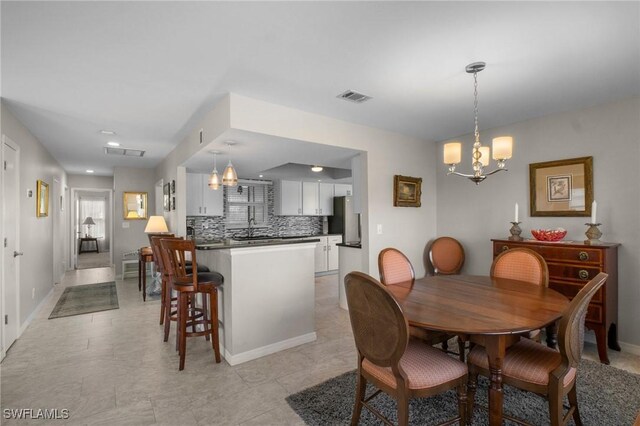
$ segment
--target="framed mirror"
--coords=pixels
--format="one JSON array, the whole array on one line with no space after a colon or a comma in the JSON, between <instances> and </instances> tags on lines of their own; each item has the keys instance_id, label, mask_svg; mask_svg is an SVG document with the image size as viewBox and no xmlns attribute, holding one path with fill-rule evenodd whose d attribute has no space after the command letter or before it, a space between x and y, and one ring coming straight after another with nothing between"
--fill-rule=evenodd
<instances>
[{"instance_id":1,"label":"framed mirror","mask_svg":"<svg viewBox=\"0 0 640 426\"><path fill-rule=\"evenodd\" d=\"M147 220L147 192L123 192L123 218L126 220Z\"/></svg>"},{"instance_id":2,"label":"framed mirror","mask_svg":"<svg viewBox=\"0 0 640 426\"><path fill-rule=\"evenodd\" d=\"M49 195L49 188L48 184L40 180L37 180L36 203L36 217L48 217Z\"/></svg>"}]
</instances>

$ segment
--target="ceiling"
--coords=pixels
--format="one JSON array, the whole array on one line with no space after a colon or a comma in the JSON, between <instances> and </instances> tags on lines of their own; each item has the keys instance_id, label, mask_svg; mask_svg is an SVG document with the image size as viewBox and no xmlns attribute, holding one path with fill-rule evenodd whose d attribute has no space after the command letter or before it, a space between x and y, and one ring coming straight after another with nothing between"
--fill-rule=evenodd
<instances>
[{"instance_id":1,"label":"ceiling","mask_svg":"<svg viewBox=\"0 0 640 426\"><path fill-rule=\"evenodd\" d=\"M220 136L183 164L189 172L210 173L213 167L213 156L212 151L219 151L217 158L217 171L222 173L230 158L240 178L249 179L263 179L267 180L290 179L310 181L321 180L327 182L351 182L351 159L361 152L356 150L283 138L233 129L231 129ZM311 165L319 165L325 167L323 171L317 173L310 171ZM230 156L226 141L231 141L235 143L231 148Z\"/></svg>"},{"instance_id":2,"label":"ceiling","mask_svg":"<svg viewBox=\"0 0 640 426\"><path fill-rule=\"evenodd\" d=\"M560 111L571 110L640 94L640 2L172 2L1 2L2 94L13 112L71 174L91 168L98 174L111 174L113 165L154 167L226 93L233 92L263 100L435 141L473 131L473 80L463 69L470 61L487 61L487 68L479 75L480 127L485 129ZM105 141L114 139L126 147L148 151L143 159L103 156ZM364 104L354 104L335 97L349 88L374 97ZM100 129L116 130L116 138L100 135Z\"/></svg>"}]
</instances>

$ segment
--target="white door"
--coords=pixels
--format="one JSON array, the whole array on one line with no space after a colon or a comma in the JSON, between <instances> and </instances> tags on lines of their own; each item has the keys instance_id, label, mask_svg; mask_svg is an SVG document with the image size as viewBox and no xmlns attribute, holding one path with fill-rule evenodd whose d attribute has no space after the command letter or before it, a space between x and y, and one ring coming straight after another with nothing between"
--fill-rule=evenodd
<instances>
[{"instance_id":1,"label":"white door","mask_svg":"<svg viewBox=\"0 0 640 426\"><path fill-rule=\"evenodd\" d=\"M303 215L308 216L319 215L318 196L319 198L319 187L317 182L303 182L302 185L302 211Z\"/></svg>"},{"instance_id":2,"label":"white door","mask_svg":"<svg viewBox=\"0 0 640 426\"><path fill-rule=\"evenodd\" d=\"M279 202L280 206L279 215L289 216L292 215L294 216L302 214L301 203L301 193L302 189L301 182L297 181L286 181L282 180L280 184Z\"/></svg>"},{"instance_id":3,"label":"white door","mask_svg":"<svg viewBox=\"0 0 640 426\"><path fill-rule=\"evenodd\" d=\"M327 246L327 270L335 270L339 269L339 253L338 249L337 244L342 242L342 236L329 236Z\"/></svg>"},{"instance_id":4,"label":"white door","mask_svg":"<svg viewBox=\"0 0 640 426\"><path fill-rule=\"evenodd\" d=\"M327 271L327 237L319 237L321 241L317 243L315 251L315 272L323 272Z\"/></svg>"},{"instance_id":5,"label":"white door","mask_svg":"<svg viewBox=\"0 0 640 426\"><path fill-rule=\"evenodd\" d=\"M334 184L320 183L319 186L319 214L323 216L329 216L333 215Z\"/></svg>"},{"instance_id":6,"label":"white door","mask_svg":"<svg viewBox=\"0 0 640 426\"><path fill-rule=\"evenodd\" d=\"M187 216L195 216L203 214L202 197L202 179L200 174L195 174L189 173L186 175L187 187L186 201L187 203Z\"/></svg>"},{"instance_id":7,"label":"white door","mask_svg":"<svg viewBox=\"0 0 640 426\"><path fill-rule=\"evenodd\" d=\"M3 352L5 353L17 338L19 323L19 299L18 295L19 283L20 248L19 243L19 181L18 177L19 153L17 145L3 136L3 186L2 190L3 198L3 227L4 233L2 265L2 312L4 316L2 320Z\"/></svg>"},{"instance_id":8,"label":"white door","mask_svg":"<svg viewBox=\"0 0 640 426\"><path fill-rule=\"evenodd\" d=\"M201 178L203 191L202 200L203 198L203 214L207 216L224 216L223 187L221 186L216 190L209 188L208 183L209 175L205 174L200 174Z\"/></svg>"}]
</instances>

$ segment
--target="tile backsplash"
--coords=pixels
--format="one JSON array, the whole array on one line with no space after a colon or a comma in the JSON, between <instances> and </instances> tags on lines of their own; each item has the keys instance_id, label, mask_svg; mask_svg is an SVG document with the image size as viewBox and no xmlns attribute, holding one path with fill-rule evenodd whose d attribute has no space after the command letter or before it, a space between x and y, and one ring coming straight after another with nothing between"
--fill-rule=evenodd
<instances>
[{"instance_id":1,"label":"tile backsplash","mask_svg":"<svg viewBox=\"0 0 640 426\"><path fill-rule=\"evenodd\" d=\"M323 229L323 221L324 217L314 216L276 216L274 213L274 190L273 185L268 185L267 191L268 201L268 217L267 226L253 228L253 235L257 237L262 236L277 237L321 234ZM207 216L186 216L187 227L193 227L196 239L201 240L214 240L247 235L247 229L238 228L228 229L226 227L224 217L216 216L211 217ZM224 193L225 212L226 210L226 193L228 188L224 187L225 195Z\"/></svg>"}]
</instances>

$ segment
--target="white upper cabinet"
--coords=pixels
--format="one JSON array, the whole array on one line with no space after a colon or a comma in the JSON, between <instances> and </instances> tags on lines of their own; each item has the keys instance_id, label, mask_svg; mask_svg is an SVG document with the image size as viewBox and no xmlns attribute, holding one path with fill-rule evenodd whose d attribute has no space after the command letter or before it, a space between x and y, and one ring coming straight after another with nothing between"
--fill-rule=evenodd
<instances>
[{"instance_id":1,"label":"white upper cabinet","mask_svg":"<svg viewBox=\"0 0 640 426\"><path fill-rule=\"evenodd\" d=\"M295 216L302 215L302 182L298 181L287 181L283 180L276 183L275 200L275 214L283 216Z\"/></svg>"},{"instance_id":2,"label":"white upper cabinet","mask_svg":"<svg viewBox=\"0 0 640 426\"><path fill-rule=\"evenodd\" d=\"M319 215L319 204L318 200L319 194L319 186L317 182L302 182L302 186L303 208L302 206L303 215L309 216L310 215Z\"/></svg>"},{"instance_id":3,"label":"white upper cabinet","mask_svg":"<svg viewBox=\"0 0 640 426\"><path fill-rule=\"evenodd\" d=\"M333 214L334 184L324 183L319 183L319 194L318 198L319 214L322 216L332 216Z\"/></svg>"},{"instance_id":4,"label":"white upper cabinet","mask_svg":"<svg viewBox=\"0 0 640 426\"><path fill-rule=\"evenodd\" d=\"M352 196L353 194L352 185L348 184L336 184L334 185L335 189L335 197L344 196Z\"/></svg>"},{"instance_id":5,"label":"white upper cabinet","mask_svg":"<svg viewBox=\"0 0 640 426\"><path fill-rule=\"evenodd\" d=\"M199 174L187 173L187 192L186 196L187 208L187 216L224 216L223 188L221 187L217 190L211 190L208 186L208 174Z\"/></svg>"}]
</instances>

